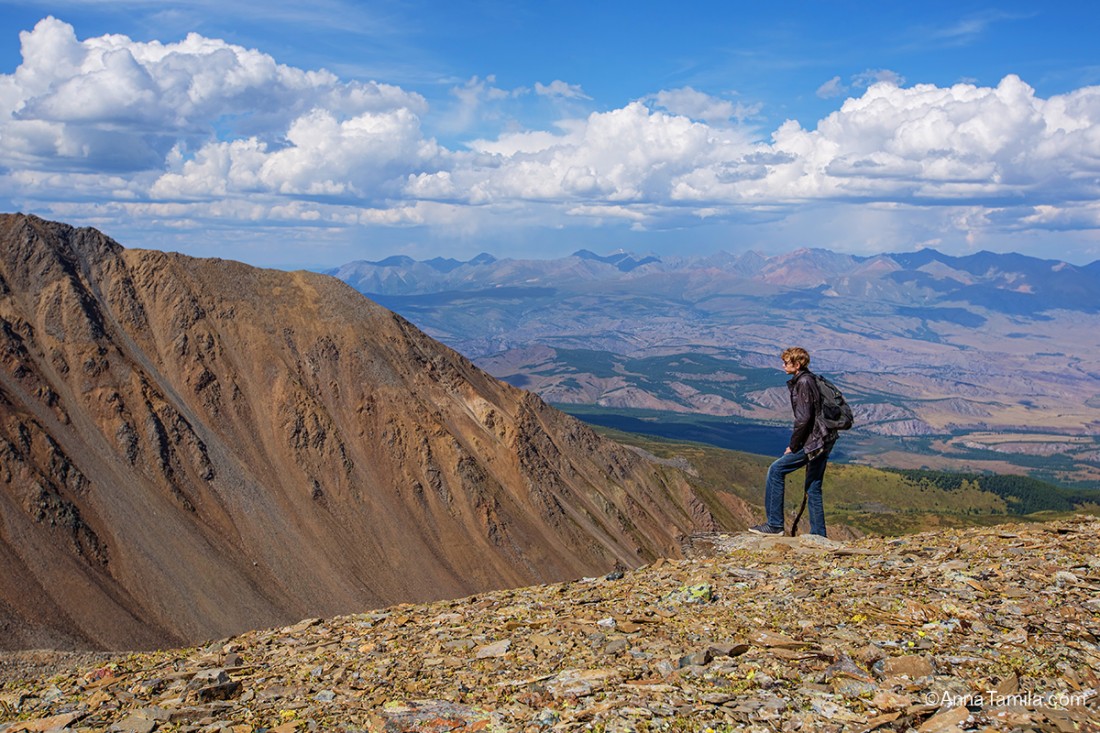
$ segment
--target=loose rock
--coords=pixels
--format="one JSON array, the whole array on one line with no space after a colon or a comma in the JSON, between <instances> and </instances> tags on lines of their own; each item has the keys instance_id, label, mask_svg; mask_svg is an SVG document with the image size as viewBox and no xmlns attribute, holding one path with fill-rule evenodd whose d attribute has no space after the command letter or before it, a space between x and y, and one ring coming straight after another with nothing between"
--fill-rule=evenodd
<instances>
[{"instance_id":1,"label":"loose rock","mask_svg":"<svg viewBox=\"0 0 1100 733\"><path fill-rule=\"evenodd\" d=\"M0 689L0 732L61 731L285 733L324 730L387 732L500 731L531 733L763 730L788 731L1099 731L1100 607L1100 520L1080 517L1043 525L1019 525L840 543L748 536L712 537L707 557L657 561L611 582L604 577L395 608L250 632L200 648L90 659L85 666L6 677Z\"/></svg>"}]
</instances>

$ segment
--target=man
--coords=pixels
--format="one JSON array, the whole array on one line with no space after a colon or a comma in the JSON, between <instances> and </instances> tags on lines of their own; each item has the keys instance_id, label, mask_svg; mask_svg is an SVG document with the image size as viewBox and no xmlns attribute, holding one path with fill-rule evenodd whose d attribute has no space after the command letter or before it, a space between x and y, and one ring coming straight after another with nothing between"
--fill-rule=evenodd
<instances>
[{"instance_id":1,"label":"man","mask_svg":"<svg viewBox=\"0 0 1100 733\"><path fill-rule=\"evenodd\" d=\"M820 409L820 394L814 375L807 369L811 358L804 348L794 347L785 350L782 355L784 371L792 377L787 383L794 417L794 426L789 444L783 456L776 460L769 469L766 482L765 503L767 523L750 528L751 533L778 535L785 533L784 503L785 479L787 474L806 466L805 489L808 501L811 534L826 536L826 531L822 498L822 483L829 455L837 436L835 431L828 429L818 417Z\"/></svg>"}]
</instances>

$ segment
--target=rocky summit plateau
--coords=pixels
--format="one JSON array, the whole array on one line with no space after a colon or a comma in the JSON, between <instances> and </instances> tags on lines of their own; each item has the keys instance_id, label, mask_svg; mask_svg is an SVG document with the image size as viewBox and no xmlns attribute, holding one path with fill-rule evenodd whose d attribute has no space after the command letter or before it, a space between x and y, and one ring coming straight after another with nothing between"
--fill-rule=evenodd
<instances>
[{"instance_id":1,"label":"rocky summit plateau","mask_svg":"<svg viewBox=\"0 0 1100 733\"><path fill-rule=\"evenodd\" d=\"M320 730L392 733L601 731L605 733L778 731L958 733L962 731L1100 731L1100 519L1081 516L1046 524L1021 524L852 541L713 533L692 537L687 558L656 561L635 570L416 605L406 604L338 617L308 618L285 626L235 635L172 651L68 661L31 654L9 657L1 668L0 733L43 731L286 733Z\"/></svg>"},{"instance_id":2,"label":"rocky summit plateau","mask_svg":"<svg viewBox=\"0 0 1100 733\"><path fill-rule=\"evenodd\" d=\"M719 528L715 516L752 516L734 497L721 506L698 497L679 471L605 439L531 394L497 380L332 276L258 269L234 262L125 248L99 232L23 215L2 215L0 224L0 649L146 649L180 645L292 621L599 574L677 555L684 535Z\"/></svg>"}]
</instances>

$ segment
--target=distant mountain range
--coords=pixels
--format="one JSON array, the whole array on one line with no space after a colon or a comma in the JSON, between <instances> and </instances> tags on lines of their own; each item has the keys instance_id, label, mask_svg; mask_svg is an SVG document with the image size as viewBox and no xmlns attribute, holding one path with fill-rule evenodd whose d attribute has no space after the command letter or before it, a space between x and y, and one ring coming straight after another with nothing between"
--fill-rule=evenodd
<instances>
[{"instance_id":1,"label":"distant mountain range","mask_svg":"<svg viewBox=\"0 0 1100 733\"><path fill-rule=\"evenodd\" d=\"M741 499L699 497L680 470L603 439L533 395L493 379L461 356L333 278L124 248L98 232L20 215L0 215L0 648L140 648L222 637L240 630L409 601L469 595L483 590L582 577L679 553L681 538L695 530L744 525L752 515Z\"/></svg>"},{"instance_id":2,"label":"distant mountain range","mask_svg":"<svg viewBox=\"0 0 1100 733\"><path fill-rule=\"evenodd\" d=\"M329 273L403 315L494 374L558 403L726 416L737 420L784 422L790 417L777 354L787 345L803 344L813 353L813 367L836 377L857 404L862 459L919 468L928 455L965 462L968 468L1048 469L1089 482L1100 478L1100 261L1084 266L1014 254L982 252L956 258L933 250L860 257L813 248L772 256L752 252L694 257L658 257L619 252L603 256L584 250L559 259L498 259L486 253L466 262L401 258L350 263Z\"/></svg>"},{"instance_id":3,"label":"distant mountain range","mask_svg":"<svg viewBox=\"0 0 1100 733\"><path fill-rule=\"evenodd\" d=\"M748 282L815 293L822 298L850 297L878 298L892 305L930 306L963 303L1012 314L1032 314L1055 309L1100 313L1100 260L1084 266L1014 254L998 254L984 251L961 257L949 256L931 249L866 257L840 254L820 249L806 249L770 257L752 251L737 255L722 253L703 257L663 258L619 252L604 257L583 249L566 258L543 260L498 259L486 252L468 261L441 258L419 261L401 255L374 262L358 260L328 272L364 293L391 296L464 292L506 287L547 287L570 290L585 282L614 284L647 282L656 276L682 277L684 294L745 293Z\"/></svg>"}]
</instances>

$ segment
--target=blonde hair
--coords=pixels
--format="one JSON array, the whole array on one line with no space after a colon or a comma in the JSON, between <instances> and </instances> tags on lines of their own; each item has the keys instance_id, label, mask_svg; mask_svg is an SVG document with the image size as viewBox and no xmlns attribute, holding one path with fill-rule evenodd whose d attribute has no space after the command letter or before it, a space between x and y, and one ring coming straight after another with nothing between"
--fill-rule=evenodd
<instances>
[{"instance_id":1,"label":"blonde hair","mask_svg":"<svg viewBox=\"0 0 1100 733\"><path fill-rule=\"evenodd\" d=\"M784 362L789 362L797 366L801 369L807 368L810 362L810 357L808 352L804 349L800 347L791 347L782 352L782 358Z\"/></svg>"}]
</instances>

